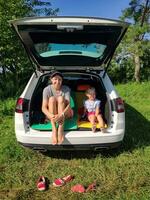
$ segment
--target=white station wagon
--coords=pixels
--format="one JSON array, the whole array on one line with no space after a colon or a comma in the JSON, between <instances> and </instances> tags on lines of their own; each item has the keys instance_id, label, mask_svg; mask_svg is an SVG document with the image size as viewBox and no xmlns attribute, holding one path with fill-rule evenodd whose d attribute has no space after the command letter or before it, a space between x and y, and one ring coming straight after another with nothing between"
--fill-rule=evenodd
<instances>
[{"instance_id":1,"label":"white station wagon","mask_svg":"<svg viewBox=\"0 0 150 200\"><path fill-rule=\"evenodd\" d=\"M15 129L17 141L24 146L37 150L68 150L72 149L81 150L95 150L116 148L120 145L124 137L125 127L125 114L123 101L116 91L107 73L110 62L115 50L125 33L128 27L128 23L115 20L97 18L79 17L42 17L38 18L28 18L12 21L11 24L18 35L35 69L30 79L23 92L17 101L15 113ZM66 120L64 127L65 141L60 145L52 145L52 134L51 123L46 121L41 109L42 103L42 96L43 90L49 83L49 79L50 73L54 70L60 71L64 76L63 84L69 86L71 90L71 106L74 111L74 117ZM91 130L90 124L88 121L81 119L83 107L83 102L85 99L85 89L92 86L96 88L97 98L101 100L101 111L107 127L105 133L98 131L94 134Z\"/></svg>"}]
</instances>

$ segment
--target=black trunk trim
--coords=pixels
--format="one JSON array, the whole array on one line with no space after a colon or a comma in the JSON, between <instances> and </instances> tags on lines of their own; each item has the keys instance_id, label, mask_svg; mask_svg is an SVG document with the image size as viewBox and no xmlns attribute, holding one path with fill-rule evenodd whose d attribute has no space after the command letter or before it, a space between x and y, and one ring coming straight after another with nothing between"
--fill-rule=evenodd
<instances>
[{"instance_id":1,"label":"black trunk trim","mask_svg":"<svg viewBox=\"0 0 150 200\"><path fill-rule=\"evenodd\" d=\"M53 145L49 144L51 145L41 144L35 144L23 143L19 142L22 146L30 148L34 150L42 151L53 150L51 151L66 150L96 150L94 151L105 149L113 149L119 147L121 145L121 141L113 143L94 144L83 144L77 145L79 144L69 145Z\"/></svg>"}]
</instances>

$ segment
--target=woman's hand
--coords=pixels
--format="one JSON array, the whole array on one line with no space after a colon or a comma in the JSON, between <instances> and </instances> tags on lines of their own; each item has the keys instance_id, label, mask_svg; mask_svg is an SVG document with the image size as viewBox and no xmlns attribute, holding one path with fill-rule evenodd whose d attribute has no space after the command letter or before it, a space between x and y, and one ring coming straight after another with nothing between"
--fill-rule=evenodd
<instances>
[{"instance_id":1,"label":"woman's hand","mask_svg":"<svg viewBox=\"0 0 150 200\"><path fill-rule=\"evenodd\" d=\"M55 115L53 114L49 114L49 116L48 116L50 120L54 119L55 117Z\"/></svg>"},{"instance_id":2,"label":"woman's hand","mask_svg":"<svg viewBox=\"0 0 150 200\"><path fill-rule=\"evenodd\" d=\"M59 123L63 122L64 118L65 117L61 114L56 114L58 115L55 115L54 121Z\"/></svg>"}]
</instances>

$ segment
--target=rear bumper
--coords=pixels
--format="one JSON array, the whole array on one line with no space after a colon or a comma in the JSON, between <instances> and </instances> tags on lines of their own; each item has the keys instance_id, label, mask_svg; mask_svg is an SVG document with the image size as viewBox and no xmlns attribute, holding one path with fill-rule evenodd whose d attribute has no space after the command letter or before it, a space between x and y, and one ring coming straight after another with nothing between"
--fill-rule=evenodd
<instances>
[{"instance_id":1,"label":"rear bumper","mask_svg":"<svg viewBox=\"0 0 150 200\"><path fill-rule=\"evenodd\" d=\"M124 130L119 130L114 132L102 134L98 132L94 133L90 131L75 131L65 132L65 139L62 145L52 145L52 133L50 132L43 132L32 130L32 132L24 133L24 131L20 132L20 130L17 135L17 140L22 146L31 148L34 150L44 151L49 150L55 151L64 150L93 150L97 151L103 149L112 149L116 148L120 145L123 140L124 136Z\"/></svg>"},{"instance_id":2,"label":"rear bumper","mask_svg":"<svg viewBox=\"0 0 150 200\"><path fill-rule=\"evenodd\" d=\"M79 144L75 145L53 145L39 144L23 143L19 142L22 146L30 148L34 150L40 151L44 151L42 152L49 150L55 151L64 150L87 150L98 151L106 149L106 150L108 149L112 149L116 148L120 146L122 141L118 141L120 142L109 143L99 144L83 144L77 145Z\"/></svg>"}]
</instances>

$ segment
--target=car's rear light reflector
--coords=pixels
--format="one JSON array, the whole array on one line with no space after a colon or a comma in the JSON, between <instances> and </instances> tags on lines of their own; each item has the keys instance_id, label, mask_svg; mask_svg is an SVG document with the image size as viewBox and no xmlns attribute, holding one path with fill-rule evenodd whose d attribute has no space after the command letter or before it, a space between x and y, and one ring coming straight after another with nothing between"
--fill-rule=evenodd
<instances>
[{"instance_id":1,"label":"car's rear light reflector","mask_svg":"<svg viewBox=\"0 0 150 200\"><path fill-rule=\"evenodd\" d=\"M28 110L28 106L29 100L22 98L18 98L16 105L16 107L15 112L20 113L22 113Z\"/></svg>"},{"instance_id":2,"label":"car's rear light reflector","mask_svg":"<svg viewBox=\"0 0 150 200\"><path fill-rule=\"evenodd\" d=\"M121 98L117 98L115 101L116 105L116 110L119 114L120 113L125 111L124 106L124 102Z\"/></svg>"},{"instance_id":3,"label":"car's rear light reflector","mask_svg":"<svg viewBox=\"0 0 150 200\"><path fill-rule=\"evenodd\" d=\"M23 113L23 98L20 98L17 100L16 107L15 111L18 113Z\"/></svg>"}]
</instances>

